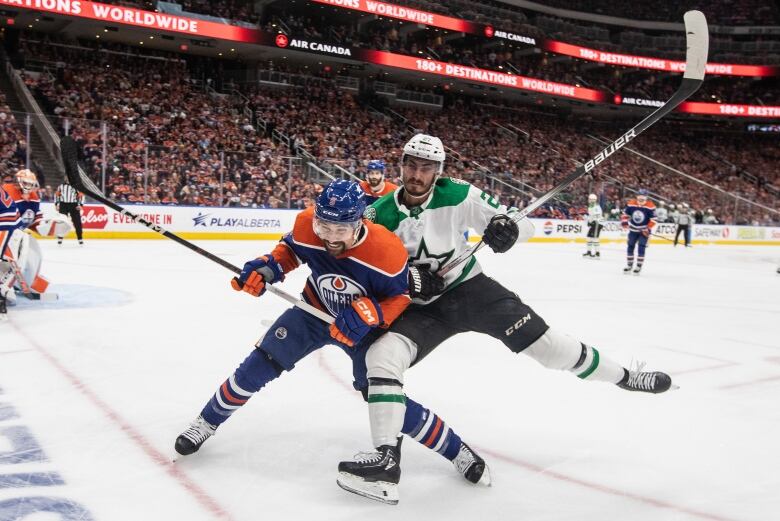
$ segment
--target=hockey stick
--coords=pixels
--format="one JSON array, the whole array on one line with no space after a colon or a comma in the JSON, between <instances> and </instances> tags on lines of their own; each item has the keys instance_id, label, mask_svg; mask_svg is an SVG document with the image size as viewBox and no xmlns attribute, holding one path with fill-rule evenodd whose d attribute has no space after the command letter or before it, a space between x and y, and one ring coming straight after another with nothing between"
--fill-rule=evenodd
<instances>
[{"instance_id":1,"label":"hockey stick","mask_svg":"<svg viewBox=\"0 0 780 521\"><path fill-rule=\"evenodd\" d=\"M650 236L660 238L670 242L674 242L674 240L669 238L662 235L656 234L654 233L650 233Z\"/></svg>"},{"instance_id":2,"label":"hockey stick","mask_svg":"<svg viewBox=\"0 0 780 521\"><path fill-rule=\"evenodd\" d=\"M685 72L680 86L666 103L657 109L605 148L595 156L580 166L559 184L524 208L511 216L512 220L517 223L599 165L641 133L664 117L699 89L704 79L708 52L708 28L705 16L699 11L687 11L684 16L687 44ZM485 242L481 240L476 245L465 251L439 270L437 274L442 276L469 259L484 246Z\"/></svg>"},{"instance_id":3,"label":"hockey stick","mask_svg":"<svg viewBox=\"0 0 780 521\"><path fill-rule=\"evenodd\" d=\"M131 219L136 223L143 225L222 266L236 274L241 274L241 269L225 260L209 252L173 233L123 208L105 196L80 167L77 162L78 152L78 145L71 137L67 136L60 139L60 151L68 180L72 186L112 209ZM297 307L313 315L327 323L334 323L334 318L328 314L280 289L269 284L265 287L272 293L286 300Z\"/></svg>"}]
</instances>

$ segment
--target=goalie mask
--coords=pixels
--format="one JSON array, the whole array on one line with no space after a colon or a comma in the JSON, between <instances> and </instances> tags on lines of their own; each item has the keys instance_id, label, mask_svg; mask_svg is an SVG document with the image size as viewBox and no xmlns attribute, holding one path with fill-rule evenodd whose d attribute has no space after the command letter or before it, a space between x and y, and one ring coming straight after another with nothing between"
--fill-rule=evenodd
<instances>
[{"instance_id":1,"label":"goalie mask","mask_svg":"<svg viewBox=\"0 0 780 521\"><path fill-rule=\"evenodd\" d=\"M18 171L15 175L15 181L19 186L23 194L28 194L35 190L40 186L35 175L32 171L25 169Z\"/></svg>"}]
</instances>

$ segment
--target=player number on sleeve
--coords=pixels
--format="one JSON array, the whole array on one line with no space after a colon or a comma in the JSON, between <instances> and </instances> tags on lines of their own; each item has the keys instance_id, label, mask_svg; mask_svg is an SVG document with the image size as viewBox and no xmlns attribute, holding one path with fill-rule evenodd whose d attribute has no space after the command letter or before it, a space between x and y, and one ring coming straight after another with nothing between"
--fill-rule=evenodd
<instances>
[{"instance_id":1,"label":"player number on sleeve","mask_svg":"<svg viewBox=\"0 0 780 521\"><path fill-rule=\"evenodd\" d=\"M499 209L499 205L498 201L484 191L483 191L480 196L481 199L485 201L491 207L495 209Z\"/></svg>"}]
</instances>

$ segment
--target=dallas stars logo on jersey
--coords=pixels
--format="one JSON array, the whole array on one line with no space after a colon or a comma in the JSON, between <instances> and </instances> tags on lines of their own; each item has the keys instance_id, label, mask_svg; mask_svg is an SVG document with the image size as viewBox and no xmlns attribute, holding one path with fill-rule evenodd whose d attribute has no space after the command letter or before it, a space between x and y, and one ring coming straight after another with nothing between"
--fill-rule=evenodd
<instances>
[{"instance_id":1,"label":"dallas stars logo on jersey","mask_svg":"<svg viewBox=\"0 0 780 521\"><path fill-rule=\"evenodd\" d=\"M436 272L449 262L453 255L455 250L453 249L447 252L440 254L434 254L429 251L424 238L423 238L418 249L416 254L409 259L410 264L428 266L431 271Z\"/></svg>"},{"instance_id":2,"label":"dallas stars logo on jersey","mask_svg":"<svg viewBox=\"0 0 780 521\"><path fill-rule=\"evenodd\" d=\"M487 193L464 181L448 178L439 178L430 196L422 205L410 208L401 203L402 190L384 197L372 205L366 213L366 217L394 232L403 242L412 263L418 265L429 264L433 271L438 271L453 258L470 248L466 235L471 230L479 234L486 228L491 218L496 215L509 213L509 209L501 205ZM451 288L482 272L475 256L468 261L444 275L446 288Z\"/></svg>"}]
</instances>

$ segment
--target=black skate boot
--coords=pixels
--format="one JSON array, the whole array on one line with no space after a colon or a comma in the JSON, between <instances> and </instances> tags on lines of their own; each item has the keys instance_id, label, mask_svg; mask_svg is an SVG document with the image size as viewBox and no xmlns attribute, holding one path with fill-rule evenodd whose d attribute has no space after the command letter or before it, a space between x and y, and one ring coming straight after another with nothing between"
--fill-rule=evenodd
<instances>
[{"instance_id":1,"label":"black skate boot","mask_svg":"<svg viewBox=\"0 0 780 521\"><path fill-rule=\"evenodd\" d=\"M631 271L633 267L633 264L629 264L623 269L623 273L625 274L629 274Z\"/></svg>"},{"instance_id":2,"label":"black skate boot","mask_svg":"<svg viewBox=\"0 0 780 521\"><path fill-rule=\"evenodd\" d=\"M671 377L663 372L642 372L641 370L645 364L640 364L635 371L631 371L625 370L624 378L615 385L625 390L651 393L656 394L665 392L672 388L676 389L678 386L672 386Z\"/></svg>"},{"instance_id":3,"label":"black skate boot","mask_svg":"<svg viewBox=\"0 0 780 521\"><path fill-rule=\"evenodd\" d=\"M383 445L376 450L378 452L357 454L354 461L339 462L337 484L343 489L361 496L388 504L397 504L399 500L398 488L401 472L397 447L389 445Z\"/></svg>"},{"instance_id":4,"label":"black skate boot","mask_svg":"<svg viewBox=\"0 0 780 521\"><path fill-rule=\"evenodd\" d=\"M198 451L202 444L215 433L217 427L207 422L202 416L198 416L182 434L177 437L175 444L175 449L178 454L183 455L189 455Z\"/></svg>"},{"instance_id":5,"label":"black skate boot","mask_svg":"<svg viewBox=\"0 0 780 521\"><path fill-rule=\"evenodd\" d=\"M584 258L592 258L593 256L590 251L588 251L581 256Z\"/></svg>"},{"instance_id":6,"label":"black skate boot","mask_svg":"<svg viewBox=\"0 0 780 521\"><path fill-rule=\"evenodd\" d=\"M7 319L7 308L6 299L4 296L0 295L0 321L8 320Z\"/></svg>"},{"instance_id":7,"label":"black skate boot","mask_svg":"<svg viewBox=\"0 0 780 521\"><path fill-rule=\"evenodd\" d=\"M597 251L594 255L594 259L596 260L600 260L600 252Z\"/></svg>"},{"instance_id":8,"label":"black skate boot","mask_svg":"<svg viewBox=\"0 0 780 521\"><path fill-rule=\"evenodd\" d=\"M492 482L490 471L484 460L464 442L461 442L458 454L452 462L455 467L465 478L469 482L486 486L491 486Z\"/></svg>"},{"instance_id":9,"label":"black skate boot","mask_svg":"<svg viewBox=\"0 0 780 521\"><path fill-rule=\"evenodd\" d=\"M638 275L641 273L642 267L641 265L638 265L634 268L633 273L634 275Z\"/></svg>"}]
</instances>

